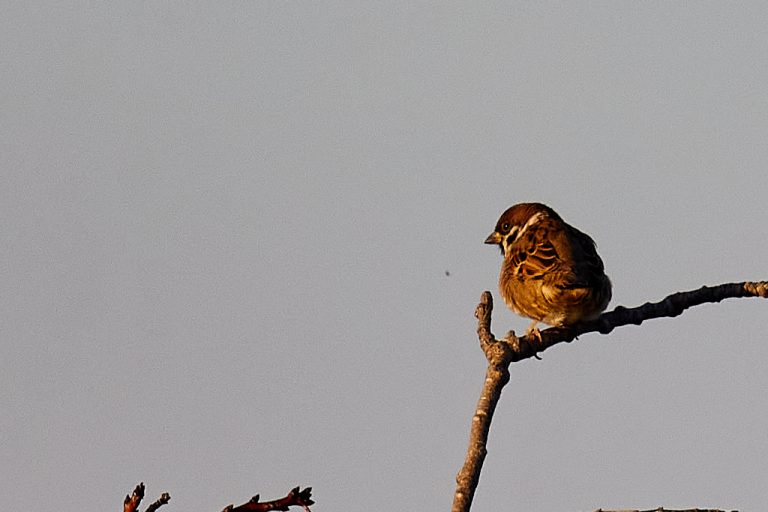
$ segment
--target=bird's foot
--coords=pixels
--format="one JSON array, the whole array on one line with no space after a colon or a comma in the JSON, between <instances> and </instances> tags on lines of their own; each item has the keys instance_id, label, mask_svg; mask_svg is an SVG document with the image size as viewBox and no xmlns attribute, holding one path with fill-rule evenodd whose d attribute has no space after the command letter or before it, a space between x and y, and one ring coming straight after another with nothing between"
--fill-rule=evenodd
<instances>
[{"instance_id":1,"label":"bird's foot","mask_svg":"<svg viewBox=\"0 0 768 512\"><path fill-rule=\"evenodd\" d=\"M541 332L540 331L537 327L538 321L534 321L528 328L526 332L527 336L535 338L537 341L541 342L542 340Z\"/></svg>"},{"instance_id":2,"label":"bird's foot","mask_svg":"<svg viewBox=\"0 0 768 512\"><path fill-rule=\"evenodd\" d=\"M543 341L542 336L540 331L537 327L538 321L534 321L527 330L526 335L528 339L529 343L535 352L534 357L540 359L536 354L538 351L537 346L543 346Z\"/></svg>"}]
</instances>

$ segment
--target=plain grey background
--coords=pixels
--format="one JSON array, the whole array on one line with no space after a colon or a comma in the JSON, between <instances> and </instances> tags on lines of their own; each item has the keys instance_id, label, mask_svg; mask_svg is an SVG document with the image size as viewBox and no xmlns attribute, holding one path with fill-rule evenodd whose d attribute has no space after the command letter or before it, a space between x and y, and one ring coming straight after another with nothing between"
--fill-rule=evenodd
<instances>
[{"instance_id":1,"label":"plain grey background","mask_svg":"<svg viewBox=\"0 0 768 512\"><path fill-rule=\"evenodd\" d=\"M0 30L0 495L6 509L116 510L139 480L148 485L148 500L170 491L172 510L216 511L257 494L274 499L296 485L314 486L317 510L448 510L486 366L475 336L474 308L483 290L495 291L501 256L483 242L503 209L518 201L543 201L595 238L614 284L613 305L632 306L705 284L765 279L768 178L768 7L763 2L51 2L3 1ZM763 511L768 503L768 383L764 301L744 298L695 308L682 316L584 337L514 366L495 419L475 510L589 511L600 507L716 507ZM529 325L499 305L493 318L496 335Z\"/></svg>"}]
</instances>

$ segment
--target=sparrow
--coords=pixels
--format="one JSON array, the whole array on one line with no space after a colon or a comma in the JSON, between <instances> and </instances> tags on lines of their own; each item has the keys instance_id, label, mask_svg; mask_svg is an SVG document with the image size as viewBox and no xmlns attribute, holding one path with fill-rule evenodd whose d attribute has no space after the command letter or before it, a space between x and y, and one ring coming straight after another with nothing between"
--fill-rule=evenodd
<instances>
[{"instance_id":1,"label":"sparrow","mask_svg":"<svg viewBox=\"0 0 768 512\"><path fill-rule=\"evenodd\" d=\"M612 293L612 286L591 237L565 222L552 208L540 203L521 203L508 208L500 217L493 232L486 238L485 243L499 245L504 259L499 277L499 289L502 297L509 308L517 314L534 320L526 332L542 340L536 325L540 322L559 327L567 327L582 321L597 318L609 303Z\"/></svg>"}]
</instances>

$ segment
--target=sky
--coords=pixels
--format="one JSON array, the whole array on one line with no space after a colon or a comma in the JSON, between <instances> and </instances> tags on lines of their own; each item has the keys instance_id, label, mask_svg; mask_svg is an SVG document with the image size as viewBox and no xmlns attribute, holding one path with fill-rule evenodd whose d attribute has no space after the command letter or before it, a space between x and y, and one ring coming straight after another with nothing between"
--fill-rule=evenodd
<instances>
[{"instance_id":1,"label":"sky","mask_svg":"<svg viewBox=\"0 0 768 512\"><path fill-rule=\"evenodd\" d=\"M706 284L768 279L765 199L768 195L768 6L761 2L114 2L3 2L0 30L0 456L0 494L7 509L54 505L63 510L115 510L138 482L146 482L148 501L167 491L173 498L162 510L217 510L257 495L275 499L297 485L314 487L315 511L449 509L486 367L472 313L484 289L498 299L492 327L497 336L529 326L498 301L499 251L482 243L503 210L517 202L542 201L594 238L614 286L612 305L634 306ZM706 507L764 511L768 470L766 303L758 298L698 306L677 318L655 320L553 347L536 360L514 363L494 419L474 510L586 511L599 508Z\"/></svg>"}]
</instances>

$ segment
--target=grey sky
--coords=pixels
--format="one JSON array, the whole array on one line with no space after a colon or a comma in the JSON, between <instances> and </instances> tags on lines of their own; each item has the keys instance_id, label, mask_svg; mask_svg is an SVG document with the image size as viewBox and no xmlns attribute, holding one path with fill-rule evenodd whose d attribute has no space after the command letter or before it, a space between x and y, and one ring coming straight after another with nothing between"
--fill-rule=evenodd
<instances>
[{"instance_id":1,"label":"grey sky","mask_svg":"<svg viewBox=\"0 0 768 512\"><path fill-rule=\"evenodd\" d=\"M275 498L297 484L314 486L318 510L447 510L486 365L476 340L473 310L483 289L496 292L499 252L482 244L501 211L515 202L541 200L595 238L614 284L614 305L636 305L679 290L743 279L765 279L768 130L768 6L760 2L444 3L392 2L8 2L0 19L0 456L0 495L7 510L63 504L64 509L117 510L124 494L143 479L151 496L171 492L170 510L217 510L254 494ZM703 506L763 510L768 500L768 415L764 301L748 299L698 307L682 316L581 339L514 366L495 419L475 509L592 510L601 507ZM529 323L499 306L493 320L497 335Z\"/></svg>"}]
</instances>

